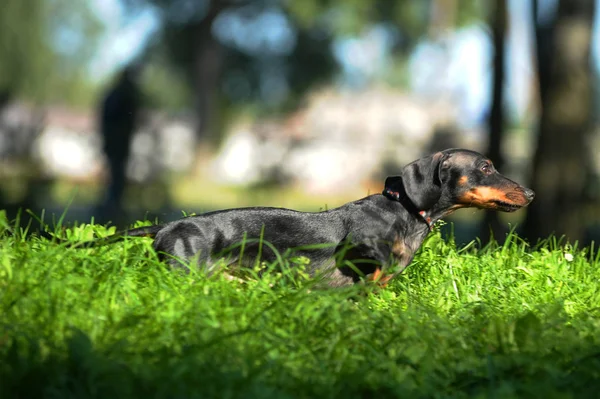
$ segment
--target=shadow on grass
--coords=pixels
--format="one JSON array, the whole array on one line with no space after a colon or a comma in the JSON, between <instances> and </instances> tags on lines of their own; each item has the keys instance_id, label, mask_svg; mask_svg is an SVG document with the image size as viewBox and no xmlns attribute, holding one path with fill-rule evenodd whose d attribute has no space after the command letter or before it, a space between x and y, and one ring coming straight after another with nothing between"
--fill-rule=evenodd
<instances>
[{"instance_id":1,"label":"shadow on grass","mask_svg":"<svg viewBox=\"0 0 600 399\"><path fill-rule=\"evenodd\" d=\"M227 345L226 341L214 346L187 346L177 349L168 346L146 351L131 351L125 341L119 347L106 351L96 350L87 335L74 329L63 350L48 348L40 341L4 336L0 359L0 398L256 398L337 397L341 398L478 397L596 397L600 384L600 346L585 340L565 341L546 346L535 342L540 324L531 314L526 314L517 320L518 335L528 336L530 347L515 351L500 347L477 350L470 348L463 358L450 358L444 354L444 342L426 358L417 361L408 353L399 353L386 365L377 364L364 352L341 369L323 357L326 374L292 362L271 360L264 353L243 351ZM502 323L495 326L500 334L511 325Z\"/></svg>"}]
</instances>

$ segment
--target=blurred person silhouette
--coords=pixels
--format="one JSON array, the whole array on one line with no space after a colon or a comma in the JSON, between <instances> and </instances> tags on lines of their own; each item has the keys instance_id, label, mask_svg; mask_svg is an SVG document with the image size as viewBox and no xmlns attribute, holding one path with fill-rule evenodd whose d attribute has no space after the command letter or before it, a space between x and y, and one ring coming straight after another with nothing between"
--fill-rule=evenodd
<instances>
[{"instance_id":1,"label":"blurred person silhouette","mask_svg":"<svg viewBox=\"0 0 600 399\"><path fill-rule=\"evenodd\" d=\"M98 217L102 219L115 218L119 219L123 217L123 211L121 203L126 183L126 167L130 152L132 137L135 132L140 104L140 96L138 84L141 68L140 64L130 64L122 70L114 85L108 89L101 103L99 119L100 129L103 140L103 149L108 163L110 180L107 189L104 200L99 208Z\"/></svg>"}]
</instances>

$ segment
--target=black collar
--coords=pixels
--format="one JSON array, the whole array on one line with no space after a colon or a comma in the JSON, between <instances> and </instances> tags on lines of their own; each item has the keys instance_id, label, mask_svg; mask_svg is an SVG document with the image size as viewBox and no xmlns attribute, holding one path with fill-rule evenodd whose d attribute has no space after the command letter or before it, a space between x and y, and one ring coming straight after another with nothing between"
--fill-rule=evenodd
<instances>
[{"instance_id":1,"label":"black collar","mask_svg":"<svg viewBox=\"0 0 600 399\"><path fill-rule=\"evenodd\" d=\"M424 221L427 225L430 231L434 230L433 229L433 225L431 217L426 214L428 213L424 210L419 210L410 199L404 190L403 185L401 191L394 191L386 187L383 191L382 194L389 199L396 201L402 204L409 213L420 216L418 218Z\"/></svg>"}]
</instances>

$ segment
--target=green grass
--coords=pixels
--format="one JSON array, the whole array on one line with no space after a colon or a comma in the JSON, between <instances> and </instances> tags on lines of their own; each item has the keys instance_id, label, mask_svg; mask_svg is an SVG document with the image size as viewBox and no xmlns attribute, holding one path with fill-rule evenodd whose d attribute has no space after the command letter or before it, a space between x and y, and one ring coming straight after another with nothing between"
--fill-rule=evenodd
<instances>
[{"instance_id":1,"label":"green grass","mask_svg":"<svg viewBox=\"0 0 600 399\"><path fill-rule=\"evenodd\" d=\"M262 279L250 279L245 283L233 282L220 275L208 278L200 272L173 272L157 261L147 238L95 249L74 249L39 238L24 238L21 231L0 220L0 398L292 398L545 397L597 397L600 386L600 260L590 251L578 251L551 239L533 250L513 235L504 246L472 247L460 250L436 233L429 238L411 266L385 290L367 286L328 290L316 289L313 281L296 274L274 273ZM67 231L70 241L108 233L106 227L85 225Z\"/></svg>"}]
</instances>

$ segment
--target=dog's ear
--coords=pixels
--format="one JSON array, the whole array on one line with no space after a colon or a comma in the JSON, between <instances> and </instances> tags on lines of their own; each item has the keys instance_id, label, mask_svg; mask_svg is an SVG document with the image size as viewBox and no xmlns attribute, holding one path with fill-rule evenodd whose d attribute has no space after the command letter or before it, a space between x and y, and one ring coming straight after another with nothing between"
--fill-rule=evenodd
<instances>
[{"instance_id":1,"label":"dog's ear","mask_svg":"<svg viewBox=\"0 0 600 399\"><path fill-rule=\"evenodd\" d=\"M441 151L435 154L422 158L411 163L404 167L402 171L402 180L406 194L419 210L430 210L441 197L441 187L442 181L441 174L442 164L446 157Z\"/></svg>"}]
</instances>

